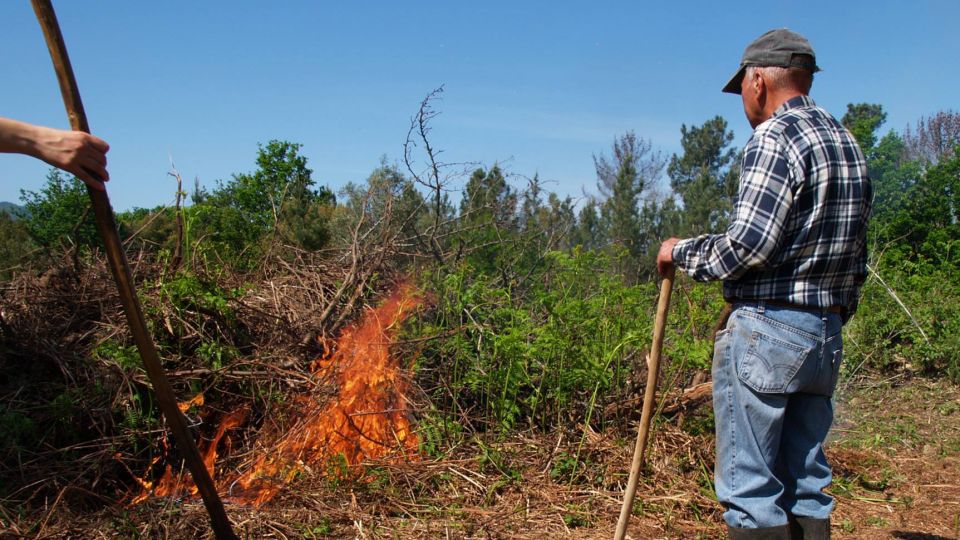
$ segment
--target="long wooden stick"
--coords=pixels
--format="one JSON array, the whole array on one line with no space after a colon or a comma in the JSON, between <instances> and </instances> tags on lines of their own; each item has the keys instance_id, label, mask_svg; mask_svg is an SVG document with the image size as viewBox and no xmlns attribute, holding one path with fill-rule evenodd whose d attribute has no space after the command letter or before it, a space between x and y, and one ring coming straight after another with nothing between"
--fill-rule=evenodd
<instances>
[{"instance_id":1,"label":"long wooden stick","mask_svg":"<svg viewBox=\"0 0 960 540\"><path fill-rule=\"evenodd\" d=\"M216 537L220 540L236 540L222 503L195 443L189 432L185 418L178 408L171 386L162 367L135 291L131 273L120 241L111 206L106 191L99 191L88 187L97 227L104 244L106 254L133 337L155 392L159 406L192 475L209 514ZM32 0L33 7L44 33L58 79L72 130L90 132L77 85L57 19L50 0Z\"/></svg>"},{"instance_id":2,"label":"long wooden stick","mask_svg":"<svg viewBox=\"0 0 960 540\"><path fill-rule=\"evenodd\" d=\"M675 276L675 268L671 266L661 283L653 333L653 340L648 361L648 373L640 425L631 466L630 474L615 534L613 540L624 540L637 488L639 473L643 465L655 398L659 369L660 357L663 341L667 315L673 283Z\"/></svg>"}]
</instances>

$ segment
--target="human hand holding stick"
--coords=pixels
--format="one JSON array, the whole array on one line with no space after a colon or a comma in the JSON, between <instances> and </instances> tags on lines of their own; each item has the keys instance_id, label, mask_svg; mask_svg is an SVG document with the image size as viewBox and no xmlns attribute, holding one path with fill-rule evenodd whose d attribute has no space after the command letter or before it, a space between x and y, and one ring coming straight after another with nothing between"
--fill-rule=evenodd
<instances>
[{"instance_id":1,"label":"human hand holding stick","mask_svg":"<svg viewBox=\"0 0 960 540\"><path fill-rule=\"evenodd\" d=\"M109 150L109 144L100 138L82 131L71 131L45 127L7 118L0 118L0 153L19 153L34 157L74 175L86 183L90 188L100 191L105 189L103 183L109 179L106 154Z\"/></svg>"}]
</instances>

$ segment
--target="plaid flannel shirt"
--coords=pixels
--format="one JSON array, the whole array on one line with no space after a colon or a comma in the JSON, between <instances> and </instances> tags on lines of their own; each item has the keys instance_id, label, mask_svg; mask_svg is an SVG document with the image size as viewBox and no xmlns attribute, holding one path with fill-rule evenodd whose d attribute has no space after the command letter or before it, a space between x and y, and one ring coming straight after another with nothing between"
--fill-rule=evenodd
<instances>
[{"instance_id":1,"label":"plaid flannel shirt","mask_svg":"<svg viewBox=\"0 0 960 540\"><path fill-rule=\"evenodd\" d=\"M700 236L678 242L672 252L676 266L698 281L724 280L724 297L757 300L776 300L813 308L846 307L848 318L856 310L860 289L866 277L866 227L872 204L872 188L868 177L865 158L851 133L807 96L798 96L786 102L766 121L757 126L743 153L738 200L734 208L732 222L725 233Z\"/></svg>"}]
</instances>

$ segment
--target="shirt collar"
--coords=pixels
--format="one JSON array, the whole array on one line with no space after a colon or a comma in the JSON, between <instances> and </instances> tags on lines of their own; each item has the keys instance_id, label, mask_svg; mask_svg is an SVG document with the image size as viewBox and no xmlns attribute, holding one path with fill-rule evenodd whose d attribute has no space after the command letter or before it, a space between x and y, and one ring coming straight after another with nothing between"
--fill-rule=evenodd
<instances>
[{"instance_id":1,"label":"shirt collar","mask_svg":"<svg viewBox=\"0 0 960 540\"><path fill-rule=\"evenodd\" d=\"M815 102L808 95L799 95L788 100L781 105L771 116L771 118L778 116L793 108L810 107L816 106Z\"/></svg>"}]
</instances>

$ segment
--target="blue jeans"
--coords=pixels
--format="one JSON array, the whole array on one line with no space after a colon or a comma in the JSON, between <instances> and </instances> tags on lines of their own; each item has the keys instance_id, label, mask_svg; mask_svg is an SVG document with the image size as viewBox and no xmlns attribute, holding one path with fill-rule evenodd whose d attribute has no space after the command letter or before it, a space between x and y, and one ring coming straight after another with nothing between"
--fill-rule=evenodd
<instances>
[{"instance_id":1,"label":"blue jeans","mask_svg":"<svg viewBox=\"0 0 960 540\"><path fill-rule=\"evenodd\" d=\"M833 419L832 397L842 360L841 319L837 314L769 305L761 302L736 303L725 329L718 333L714 352L713 375L713 395L716 426L716 450L715 485L718 498L725 508L724 519L729 526L740 528L770 527L788 523L788 516L827 519L834 506L833 498L821 491L830 484L832 477L822 447Z\"/></svg>"}]
</instances>

